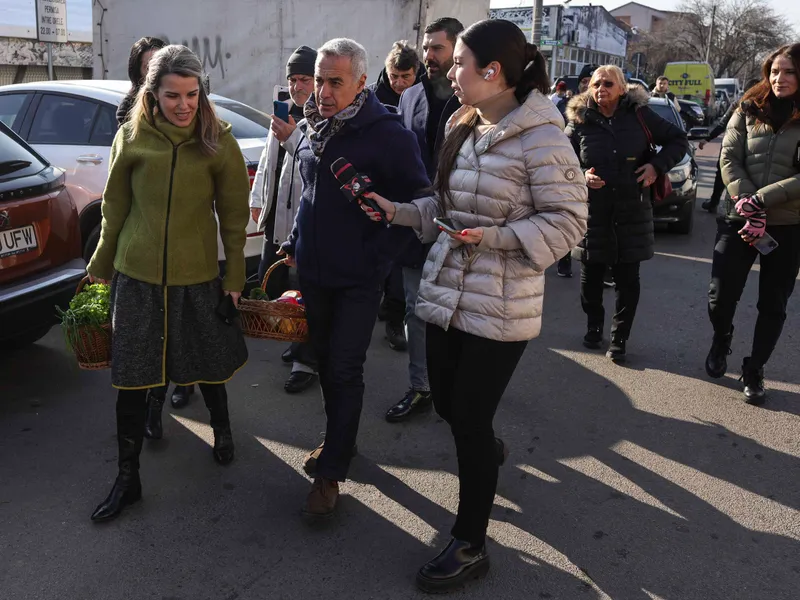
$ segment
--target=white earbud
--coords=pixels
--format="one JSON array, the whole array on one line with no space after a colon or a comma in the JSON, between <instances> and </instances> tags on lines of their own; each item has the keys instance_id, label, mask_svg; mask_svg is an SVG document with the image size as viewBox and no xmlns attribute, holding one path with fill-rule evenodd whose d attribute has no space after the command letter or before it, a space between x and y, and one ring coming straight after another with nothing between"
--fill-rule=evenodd
<instances>
[{"instance_id":1,"label":"white earbud","mask_svg":"<svg viewBox=\"0 0 800 600\"><path fill-rule=\"evenodd\" d=\"M484 79L488 81L492 75L493 76L495 74L495 70L493 69L489 69L486 74L485 73Z\"/></svg>"}]
</instances>

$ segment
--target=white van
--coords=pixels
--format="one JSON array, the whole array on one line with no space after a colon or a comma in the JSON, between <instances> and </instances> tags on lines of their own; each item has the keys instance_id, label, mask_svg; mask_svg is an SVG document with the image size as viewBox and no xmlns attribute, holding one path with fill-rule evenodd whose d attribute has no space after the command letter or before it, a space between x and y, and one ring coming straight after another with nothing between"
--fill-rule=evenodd
<instances>
[{"instance_id":1,"label":"white van","mask_svg":"<svg viewBox=\"0 0 800 600\"><path fill-rule=\"evenodd\" d=\"M722 89L725 90L732 101L737 101L742 98L743 92L742 85L740 80L735 78L720 78L714 80L716 90Z\"/></svg>"}]
</instances>

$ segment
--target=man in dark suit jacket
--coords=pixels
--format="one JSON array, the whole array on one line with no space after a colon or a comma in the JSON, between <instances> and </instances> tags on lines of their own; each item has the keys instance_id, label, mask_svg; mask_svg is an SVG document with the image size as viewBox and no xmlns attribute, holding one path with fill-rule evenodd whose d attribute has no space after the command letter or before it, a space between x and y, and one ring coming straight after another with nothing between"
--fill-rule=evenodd
<instances>
[{"instance_id":1,"label":"man in dark suit jacket","mask_svg":"<svg viewBox=\"0 0 800 600\"><path fill-rule=\"evenodd\" d=\"M390 113L366 87L367 57L364 47L352 40L340 38L329 41L318 50L315 68L315 90L304 106L305 120L298 125L305 134L296 151L302 182L301 200L294 227L282 249L296 265L306 312L310 340L316 354L327 419L325 441L305 459L304 470L316 478L302 512L311 517L329 517L337 506L339 483L346 479L357 436L364 391L363 368L377 315L384 281L394 261L413 237L413 232L371 221L356 202L348 202L331 167L341 157L370 179L377 194L390 195L396 202L408 202L425 194L430 185L414 136L404 128L398 115Z\"/></svg>"}]
</instances>

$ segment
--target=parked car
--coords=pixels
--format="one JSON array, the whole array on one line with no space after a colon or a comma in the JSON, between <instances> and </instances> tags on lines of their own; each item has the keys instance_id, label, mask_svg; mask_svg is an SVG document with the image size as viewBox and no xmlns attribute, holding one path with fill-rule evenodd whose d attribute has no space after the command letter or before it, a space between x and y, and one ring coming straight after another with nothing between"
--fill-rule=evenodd
<instances>
[{"instance_id":1,"label":"parked car","mask_svg":"<svg viewBox=\"0 0 800 600\"><path fill-rule=\"evenodd\" d=\"M654 222L667 224L669 230L676 233L687 234L691 233L693 226L694 212L698 181L698 168L694 155L694 147L690 143L690 151L670 171L668 175L674 191L666 198L653 206ZM685 131L682 120L673 103L666 99L660 98L650 98L649 107L660 116Z\"/></svg>"},{"instance_id":2,"label":"parked car","mask_svg":"<svg viewBox=\"0 0 800 600\"><path fill-rule=\"evenodd\" d=\"M643 80L631 77L627 77L626 80L628 84L636 84L643 88L646 92L650 93L650 89L645 81Z\"/></svg>"},{"instance_id":3,"label":"parked car","mask_svg":"<svg viewBox=\"0 0 800 600\"><path fill-rule=\"evenodd\" d=\"M729 95L727 91L723 89L717 89L715 93L716 93L716 98L719 105L719 110L721 114L725 114L729 108L731 104L732 100Z\"/></svg>"},{"instance_id":4,"label":"parked car","mask_svg":"<svg viewBox=\"0 0 800 600\"><path fill-rule=\"evenodd\" d=\"M736 78L718 78L714 80L716 90L723 89L728 93L728 95L731 101L735 101L740 100L743 93L743 88L740 80Z\"/></svg>"},{"instance_id":5,"label":"parked car","mask_svg":"<svg viewBox=\"0 0 800 600\"><path fill-rule=\"evenodd\" d=\"M130 88L129 81L97 80L77 80L27 83L0 87L0 119L53 164L66 171L66 185L77 206L80 222L82 256L88 262L94 252L100 236L102 194L106 183L110 147L117 130L116 109ZM212 94L219 116L232 125L232 132L239 144L246 161L252 184L270 124L270 117L246 105L219 95ZM259 263L263 237L251 219L248 224L245 252L249 274L255 274ZM224 262L224 250L219 239L218 259Z\"/></svg>"},{"instance_id":6,"label":"parked car","mask_svg":"<svg viewBox=\"0 0 800 600\"><path fill-rule=\"evenodd\" d=\"M680 114L684 124L684 128L688 131L694 128L703 126L705 117L702 107L695 102L687 100L682 100L678 100L681 109Z\"/></svg>"},{"instance_id":7,"label":"parked car","mask_svg":"<svg viewBox=\"0 0 800 600\"><path fill-rule=\"evenodd\" d=\"M78 213L66 187L64 171L51 165L4 124L0 122L0 352L30 344L44 336L56 321L55 306L67 306L85 272L86 264L82 257Z\"/></svg>"}]
</instances>

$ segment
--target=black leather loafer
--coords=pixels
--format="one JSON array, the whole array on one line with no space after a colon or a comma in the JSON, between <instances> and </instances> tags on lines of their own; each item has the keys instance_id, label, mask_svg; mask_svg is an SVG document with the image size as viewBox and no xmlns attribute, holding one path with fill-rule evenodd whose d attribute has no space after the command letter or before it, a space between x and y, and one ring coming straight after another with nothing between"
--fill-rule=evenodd
<instances>
[{"instance_id":1,"label":"black leather loafer","mask_svg":"<svg viewBox=\"0 0 800 600\"><path fill-rule=\"evenodd\" d=\"M284 388L287 393L294 394L299 393L304 391L313 385L317 379L317 375L310 373L300 371L296 371L291 373L289 377L285 383Z\"/></svg>"},{"instance_id":2,"label":"black leather loafer","mask_svg":"<svg viewBox=\"0 0 800 600\"><path fill-rule=\"evenodd\" d=\"M443 593L451 591L460 587L470 580L480 578L486 575L490 566L489 558L484 545L474 546L468 542L455 539L452 539L446 548L435 558L422 567L417 574L416 582L419 589L428 593Z\"/></svg>"}]
</instances>

